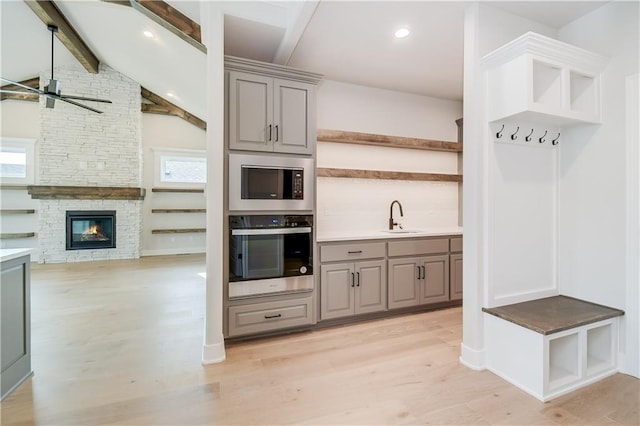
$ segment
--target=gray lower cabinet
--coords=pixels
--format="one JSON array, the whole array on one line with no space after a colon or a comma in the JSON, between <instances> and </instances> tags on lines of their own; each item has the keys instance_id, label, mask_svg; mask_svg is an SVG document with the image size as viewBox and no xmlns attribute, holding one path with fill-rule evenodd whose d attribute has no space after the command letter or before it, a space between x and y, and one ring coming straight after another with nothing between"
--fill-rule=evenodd
<instances>
[{"instance_id":1,"label":"gray lower cabinet","mask_svg":"<svg viewBox=\"0 0 640 426\"><path fill-rule=\"evenodd\" d=\"M389 309L400 308L424 304L443 302L449 300L449 255L440 255L438 256L408 257L389 259L388 263L389 267L388 300Z\"/></svg>"},{"instance_id":2,"label":"gray lower cabinet","mask_svg":"<svg viewBox=\"0 0 640 426\"><path fill-rule=\"evenodd\" d=\"M462 272L463 262L463 258L462 254L450 254L450 300L458 300L462 299L463 295L463 277Z\"/></svg>"},{"instance_id":3,"label":"gray lower cabinet","mask_svg":"<svg viewBox=\"0 0 640 426\"><path fill-rule=\"evenodd\" d=\"M386 262L382 260L371 260L367 261L350 262L321 265L321 284L320 288L321 296L321 319L324 320L387 310L386 283Z\"/></svg>"},{"instance_id":4,"label":"gray lower cabinet","mask_svg":"<svg viewBox=\"0 0 640 426\"><path fill-rule=\"evenodd\" d=\"M4 261L1 265L0 293L1 309L1 338L0 357L1 371L0 375L1 389L1 398L4 399L8 394L31 374L30 313L30 255Z\"/></svg>"},{"instance_id":5,"label":"gray lower cabinet","mask_svg":"<svg viewBox=\"0 0 640 426\"><path fill-rule=\"evenodd\" d=\"M308 325L313 323L313 299L310 294L308 297L303 297L284 300L280 300L254 303L229 307L228 318L229 337L233 337L252 334L263 333L283 329Z\"/></svg>"}]
</instances>

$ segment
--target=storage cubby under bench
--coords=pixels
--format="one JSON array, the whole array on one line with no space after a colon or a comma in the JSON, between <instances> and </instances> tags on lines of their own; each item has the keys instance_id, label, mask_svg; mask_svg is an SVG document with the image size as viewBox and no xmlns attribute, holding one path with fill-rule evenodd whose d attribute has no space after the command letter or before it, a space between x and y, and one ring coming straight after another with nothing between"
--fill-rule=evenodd
<instances>
[{"instance_id":1,"label":"storage cubby under bench","mask_svg":"<svg viewBox=\"0 0 640 426\"><path fill-rule=\"evenodd\" d=\"M485 313L485 331L486 363L488 369L542 401L546 401L597 381L618 371L618 317L624 315L624 311L560 295L510 305L482 309Z\"/></svg>"}]
</instances>

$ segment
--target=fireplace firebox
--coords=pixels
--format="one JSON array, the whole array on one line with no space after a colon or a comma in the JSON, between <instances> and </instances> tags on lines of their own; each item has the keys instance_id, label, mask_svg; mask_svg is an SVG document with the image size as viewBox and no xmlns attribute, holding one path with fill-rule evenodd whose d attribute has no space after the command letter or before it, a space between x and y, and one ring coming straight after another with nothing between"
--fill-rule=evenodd
<instances>
[{"instance_id":1,"label":"fireplace firebox","mask_svg":"<svg viewBox=\"0 0 640 426\"><path fill-rule=\"evenodd\" d=\"M116 248L116 211L66 211L66 250L101 249Z\"/></svg>"}]
</instances>

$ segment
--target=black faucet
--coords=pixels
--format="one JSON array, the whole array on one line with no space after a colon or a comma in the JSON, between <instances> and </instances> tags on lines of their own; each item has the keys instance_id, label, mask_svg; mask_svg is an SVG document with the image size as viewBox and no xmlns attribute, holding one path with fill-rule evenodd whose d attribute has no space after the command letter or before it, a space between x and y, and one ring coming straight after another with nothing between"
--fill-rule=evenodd
<instances>
[{"instance_id":1,"label":"black faucet","mask_svg":"<svg viewBox=\"0 0 640 426\"><path fill-rule=\"evenodd\" d=\"M389 228L389 230L393 230L395 225L398 225L398 223L394 222L393 215L393 205L397 203L400 209L400 214L402 218L403 216L403 211L402 206L398 200L395 200L391 203L390 208Z\"/></svg>"}]
</instances>

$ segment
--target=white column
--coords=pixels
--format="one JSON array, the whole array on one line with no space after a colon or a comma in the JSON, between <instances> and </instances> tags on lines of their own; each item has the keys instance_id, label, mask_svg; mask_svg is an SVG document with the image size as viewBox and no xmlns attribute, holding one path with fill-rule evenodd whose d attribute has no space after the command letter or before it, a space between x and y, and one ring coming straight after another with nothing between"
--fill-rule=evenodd
<instances>
[{"instance_id":1,"label":"white column","mask_svg":"<svg viewBox=\"0 0 640 426\"><path fill-rule=\"evenodd\" d=\"M211 2L201 2L202 39L207 48L207 112L206 116L207 126L207 183L206 188L207 204L206 263L206 304L202 364L219 363L225 359L223 329L223 246L225 239L223 233L223 209L224 181L223 177L224 153L224 17L222 11Z\"/></svg>"}]
</instances>

